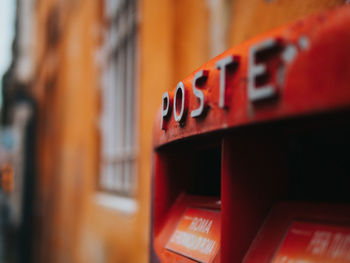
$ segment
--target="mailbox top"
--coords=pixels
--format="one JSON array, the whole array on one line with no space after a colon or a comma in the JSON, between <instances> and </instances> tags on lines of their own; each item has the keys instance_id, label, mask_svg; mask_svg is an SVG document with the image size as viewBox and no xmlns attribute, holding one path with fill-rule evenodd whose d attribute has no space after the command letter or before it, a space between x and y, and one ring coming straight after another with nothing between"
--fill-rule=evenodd
<instances>
[{"instance_id":1,"label":"mailbox top","mask_svg":"<svg viewBox=\"0 0 350 263\"><path fill-rule=\"evenodd\" d=\"M158 112L155 122L154 131L154 148L187 137L249 124L286 118L294 116L308 115L319 112L350 108L350 30L350 6L345 6L328 12L309 17L276 29L245 42L228 50L206 63L183 80L179 82L173 91L164 93L162 100L162 106Z\"/></svg>"}]
</instances>

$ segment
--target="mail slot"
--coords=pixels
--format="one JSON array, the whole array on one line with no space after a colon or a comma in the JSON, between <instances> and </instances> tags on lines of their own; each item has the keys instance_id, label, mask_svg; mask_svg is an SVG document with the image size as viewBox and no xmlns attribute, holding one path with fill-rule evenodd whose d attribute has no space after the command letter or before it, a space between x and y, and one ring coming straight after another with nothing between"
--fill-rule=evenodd
<instances>
[{"instance_id":1,"label":"mail slot","mask_svg":"<svg viewBox=\"0 0 350 263\"><path fill-rule=\"evenodd\" d=\"M343 7L332 11L307 18L266 33L230 49L205 64L177 84L173 91L164 93L160 109L155 121L154 130L151 248L150 262L214 262L277 263L308 262L350 262L350 105L350 7Z\"/></svg>"}]
</instances>

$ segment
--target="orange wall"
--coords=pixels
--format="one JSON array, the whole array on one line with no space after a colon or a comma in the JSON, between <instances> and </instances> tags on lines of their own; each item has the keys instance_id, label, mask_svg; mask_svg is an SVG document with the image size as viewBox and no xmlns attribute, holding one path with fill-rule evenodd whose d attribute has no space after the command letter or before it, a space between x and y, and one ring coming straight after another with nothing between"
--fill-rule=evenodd
<instances>
[{"instance_id":1,"label":"orange wall","mask_svg":"<svg viewBox=\"0 0 350 263\"><path fill-rule=\"evenodd\" d=\"M320 12L342 5L347 1L343 0L277 0L232 0L232 10L231 12L232 16L230 24L230 33L229 44L232 46L250 38L258 34L272 29L294 20L313 13Z\"/></svg>"},{"instance_id":2,"label":"orange wall","mask_svg":"<svg viewBox=\"0 0 350 263\"><path fill-rule=\"evenodd\" d=\"M93 187L97 170L97 118L99 95L97 87L98 80L97 69L95 61L96 49L99 43L99 27L100 5L99 1L46 1L39 1L36 7L37 23L36 75L33 87L33 91L38 101L39 110L38 143L39 150L38 167L38 192L36 238L36 262L59 262L76 261L80 230L85 204L89 191Z\"/></svg>"}]
</instances>

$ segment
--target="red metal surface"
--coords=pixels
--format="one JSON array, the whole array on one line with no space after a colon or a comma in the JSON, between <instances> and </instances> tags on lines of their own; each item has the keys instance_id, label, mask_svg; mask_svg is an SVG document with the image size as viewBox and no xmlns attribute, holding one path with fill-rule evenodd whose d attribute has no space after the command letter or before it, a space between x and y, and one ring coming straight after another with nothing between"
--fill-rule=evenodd
<instances>
[{"instance_id":1,"label":"red metal surface","mask_svg":"<svg viewBox=\"0 0 350 263\"><path fill-rule=\"evenodd\" d=\"M337 226L312 222L294 221L289 228L285 236L283 241L273 259L271 263L288 263L302 261L307 261L315 263L350 263L350 227Z\"/></svg>"},{"instance_id":2,"label":"red metal surface","mask_svg":"<svg viewBox=\"0 0 350 263\"><path fill-rule=\"evenodd\" d=\"M216 210L188 208L182 216L166 246L167 249L174 252L194 260L196 260L202 263L209 263L213 261L219 251L220 245L220 235L221 231L220 216L220 211Z\"/></svg>"},{"instance_id":3,"label":"red metal surface","mask_svg":"<svg viewBox=\"0 0 350 263\"><path fill-rule=\"evenodd\" d=\"M306 222L317 227L317 225L327 225L342 229L349 229L350 223L350 209L349 205L340 204L336 205L332 204L298 203L279 203L273 210L264 224L244 259L243 263L270 263L277 254L289 228L293 222ZM304 244L300 242L298 245L290 246L289 250L296 251ZM312 257L308 258L302 258L299 260L310 260L306 262L314 262ZM335 262L344 262L344 258L339 260ZM337 232L342 233L345 231L343 230ZM326 260L327 256L322 258ZM348 258L345 262L349 262ZM316 260L315 262L321 262Z\"/></svg>"},{"instance_id":4,"label":"red metal surface","mask_svg":"<svg viewBox=\"0 0 350 263\"><path fill-rule=\"evenodd\" d=\"M162 263L163 262L193 262L193 260L178 254L176 254L166 249L166 245L169 241L175 230L182 216L189 207L193 207L203 209L207 209L217 211L220 207L216 198L203 197L199 196L191 196L182 194L176 201L172 206L171 209L167 215L166 220L162 226L158 234L155 235L154 244L155 250ZM220 256L218 255L212 262L220 262Z\"/></svg>"},{"instance_id":5,"label":"red metal surface","mask_svg":"<svg viewBox=\"0 0 350 263\"><path fill-rule=\"evenodd\" d=\"M350 101L350 7L344 7L325 14L314 16L280 28L253 39L229 50L205 64L183 81L187 99L185 117L179 122L175 121L172 111L165 117L161 127L161 108L155 122L154 143L152 222L151 262L194 262L189 259L167 250L166 245L182 215L189 207L216 209L220 211L221 221L221 244L219 253L213 262L257 262L261 263L270 261L293 217L292 212L281 213L273 219L264 236L264 242L260 242L260 234L255 238L271 209L282 200L292 200L288 193L292 192L290 176L290 142L305 131L320 134L328 124L344 131L343 126L350 128L349 117ZM249 49L267 39L275 39L278 44L277 48L257 56L257 60L265 64L268 73L267 77L255 81L274 85L276 93L273 97L252 102L248 94L248 71ZM342 219L339 206L329 205L320 205L317 209L301 203L290 207L298 219L327 220L341 224L350 222L349 206L342 206L347 210ZM216 68L216 62L228 56L233 56L238 62L228 69L226 80L226 108L220 108L220 70ZM204 196L195 191L199 178L206 173L207 168L212 178L221 178L220 193L214 193L213 197ZM200 70L207 71L202 76L208 75L197 81L196 87L205 93L206 103L206 111L199 117L191 117L191 112L199 107L199 101L192 91L193 79ZM327 115L323 114L323 120L316 119L321 115L316 113L338 113L337 118L327 120ZM317 170L317 156L312 153L308 160L316 164L309 174ZM313 121L297 119L298 123L294 126L296 118L302 116L314 116ZM334 173L328 173L326 181L333 185L331 178ZM289 126L275 120L290 119ZM214 181L200 186L216 187ZM317 195L317 187L311 187L310 193ZM231 131L208 135L202 136L213 131ZM174 103L174 92L170 92L170 101ZM220 163L219 168L214 165L214 159ZM171 142L178 142L186 138L182 143L167 144ZM249 125L248 124L264 123L264 125ZM334 211L334 217L328 211Z\"/></svg>"},{"instance_id":6,"label":"red metal surface","mask_svg":"<svg viewBox=\"0 0 350 263\"><path fill-rule=\"evenodd\" d=\"M350 33L349 29L350 23L350 7L344 7L339 9L304 19L259 36L255 38L230 49L208 62L183 80L187 95L188 110L182 126L174 120L173 113L165 120L167 129L161 130L161 109L157 116L154 129L154 146L157 147L172 141L198 134L202 134L207 132L235 127L246 124L285 118L291 116L297 116L350 107L350 91L349 87L350 79ZM268 82L275 83L278 90L278 96L273 99L254 103L249 100L247 94L248 65L249 51L251 47L268 39L275 39L281 44L281 49L272 54L264 63L268 65L269 77ZM226 83L228 106L225 110L218 106L219 96L220 71L215 66L216 62L230 55L239 57L239 64L227 74ZM205 115L198 118L192 118L189 113L200 106L197 97L193 95L192 86L194 75L201 70L208 70L208 77L201 88L204 92L209 110ZM283 52L292 45L297 54L288 63L282 59ZM170 98L174 98L174 91L170 93ZM282 71L286 71L282 77Z\"/></svg>"}]
</instances>

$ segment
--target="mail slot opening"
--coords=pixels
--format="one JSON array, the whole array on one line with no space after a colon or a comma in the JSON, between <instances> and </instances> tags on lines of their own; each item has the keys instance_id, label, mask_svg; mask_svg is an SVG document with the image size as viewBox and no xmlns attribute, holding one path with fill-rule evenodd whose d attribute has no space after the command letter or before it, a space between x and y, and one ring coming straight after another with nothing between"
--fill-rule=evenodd
<instances>
[{"instance_id":1,"label":"mail slot opening","mask_svg":"<svg viewBox=\"0 0 350 263\"><path fill-rule=\"evenodd\" d=\"M220 141L211 142L211 139L207 137L187 142L183 142L163 147L157 150L157 157L162 160L162 166L161 167L163 178L167 183L164 185L174 198L181 194L212 197L220 200L221 188L221 153L222 149Z\"/></svg>"},{"instance_id":2,"label":"mail slot opening","mask_svg":"<svg viewBox=\"0 0 350 263\"><path fill-rule=\"evenodd\" d=\"M194 164L193 183L192 187L189 190L188 194L207 196L214 196L220 198L221 190L221 147L215 146L208 148L203 148L198 150L193 153Z\"/></svg>"},{"instance_id":3,"label":"mail slot opening","mask_svg":"<svg viewBox=\"0 0 350 263\"><path fill-rule=\"evenodd\" d=\"M280 122L279 132L284 139L277 143L287 150L280 152L283 157L285 169L281 171L280 176L286 179L285 189L288 194L282 194L273 199L261 225L243 260L244 263L291 262L301 262L307 259L311 262L349 262L348 253L348 248L345 244L346 237L350 236L350 196L348 188L350 181L350 158L348 151L350 144L349 134L350 130L349 111L336 114L327 114ZM315 244L320 241L322 236L327 238L322 241L326 244L322 250L318 250Z\"/></svg>"},{"instance_id":4,"label":"mail slot opening","mask_svg":"<svg viewBox=\"0 0 350 263\"><path fill-rule=\"evenodd\" d=\"M221 140L216 138L214 142L209 136L199 136L202 137L171 144L157 149L155 156L155 165L157 177L155 182L154 202L158 203L154 208L154 223L155 247L159 254L165 257L175 258L181 262L193 262L190 260L196 260L200 262L219 262L220 253L221 215Z\"/></svg>"},{"instance_id":5,"label":"mail slot opening","mask_svg":"<svg viewBox=\"0 0 350 263\"><path fill-rule=\"evenodd\" d=\"M290 140L290 171L291 175L290 182L290 200L297 200L327 202L350 202L349 188L350 182L350 157L349 153L350 145L350 129L349 125L339 125L336 127L330 127L323 129L314 129L302 133L298 133L292 136Z\"/></svg>"},{"instance_id":6,"label":"mail slot opening","mask_svg":"<svg viewBox=\"0 0 350 263\"><path fill-rule=\"evenodd\" d=\"M293 238L303 241L303 237L292 234L295 229L309 231L310 235L304 242L311 242L318 231L325 231L333 237L337 230L347 234L350 224L350 211L349 207L350 195L348 189L350 181L350 158L348 151L350 144L349 134L350 130L349 112L337 113L312 116L244 127L229 134L224 140L223 150L222 229L229 229L222 232L222 257L227 263L233 255L228 244L233 244L238 236L240 241L235 244L242 252L241 256L236 256L245 263L278 262L283 261L270 261L275 255L284 254L285 250L277 252L283 241L287 235L286 244ZM236 219L237 213L246 220ZM237 225L232 225L233 218ZM332 262L332 261L315 261L314 262ZM290 258L296 256L289 253ZM325 251L324 258L328 255ZM244 242L248 243L243 247Z\"/></svg>"}]
</instances>

